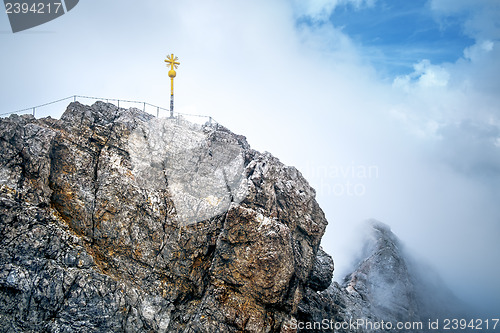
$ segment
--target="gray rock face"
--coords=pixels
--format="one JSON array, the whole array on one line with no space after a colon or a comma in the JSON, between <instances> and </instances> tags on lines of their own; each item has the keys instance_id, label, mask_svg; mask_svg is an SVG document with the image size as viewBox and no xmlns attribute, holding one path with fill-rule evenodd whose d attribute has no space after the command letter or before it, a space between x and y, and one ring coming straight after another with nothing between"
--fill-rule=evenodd
<instances>
[{"instance_id":1,"label":"gray rock face","mask_svg":"<svg viewBox=\"0 0 500 333\"><path fill-rule=\"evenodd\" d=\"M332 257L329 255L320 247L317 253L314 264L313 269L310 274L309 279L308 287L316 291L320 291L324 290L330 286L333 277L334 265Z\"/></svg>"},{"instance_id":2,"label":"gray rock face","mask_svg":"<svg viewBox=\"0 0 500 333\"><path fill-rule=\"evenodd\" d=\"M121 109L98 101L91 107L72 102L60 120L48 118L37 120L30 116L11 116L0 121L0 332L293 332L289 324L296 317L302 297L312 290L324 290L330 283L334 262L318 247L328 221L315 200L315 192L295 168L285 166L267 152L263 154L249 148L244 137L236 135L222 127L202 126L185 129L181 122L167 125L155 124L159 120L136 109Z\"/></svg>"}]
</instances>

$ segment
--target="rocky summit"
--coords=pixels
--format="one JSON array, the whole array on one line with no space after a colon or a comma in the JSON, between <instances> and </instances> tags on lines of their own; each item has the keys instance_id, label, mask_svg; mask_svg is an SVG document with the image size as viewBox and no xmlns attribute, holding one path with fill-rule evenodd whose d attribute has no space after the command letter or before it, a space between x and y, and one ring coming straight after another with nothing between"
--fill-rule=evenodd
<instances>
[{"instance_id":1,"label":"rocky summit","mask_svg":"<svg viewBox=\"0 0 500 333\"><path fill-rule=\"evenodd\" d=\"M294 331L289 324L293 320L306 289L323 290L330 284L333 267L327 266L331 260L319 247L327 222L315 199L315 192L295 168L286 166L273 156L250 149L245 138L217 125L195 125L179 119L159 119L136 109L119 109L115 105L98 102L89 107L76 102L70 104L60 120L13 115L0 121L0 332L281 332Z\"/></svg>"},{"instance_id":2,"label":"rocky summit","mask_svg":"<svg viewBox=\"0 0 500 333\"><path fill-rule=\"evenodd\" d=\"M333 260L319 245L328 222L315 199L315 192L296 168L286 166L270 154L253 151L244 138L217 124L196 125L179 118L158 119L137 109L122 109L100 101L89 107L76 102L70 104L60 119L13 115L0 121L0 332L355 332L410 331L384 328L352 327L351 321L418 321L442 303L442 299L430 298L423 290L430 284L419 277L418 268L407 260L398 241L387 226L377 223L371 225L372 235L356 268L342 284L332 283Z\"/></svg>"}]
</instances>

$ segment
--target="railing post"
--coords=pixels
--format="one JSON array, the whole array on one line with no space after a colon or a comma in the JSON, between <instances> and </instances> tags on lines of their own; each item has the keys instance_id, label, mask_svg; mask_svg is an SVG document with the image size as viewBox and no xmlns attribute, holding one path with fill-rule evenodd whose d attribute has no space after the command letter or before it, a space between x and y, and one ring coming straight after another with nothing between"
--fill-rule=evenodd
<instances>
[{"instance_id":1,"label":"railing post","mask_svg":"<svg viewBox=\"0 0 500 333\"><path fill-rule=\"evenodd\" d=\"M74 95L73 98L74 98L74 102L76 102L76 95Z\"/></svg>"},{"instance_id":2,"label":"railing post","mask_svg":"<svg viewBox=\"0 0 500 333\"><path fill-rule=\"evenodd\" d=\"M146 104L144 101L143 112L145 112Z\"/></svg>"},{"instance_id":3,"label":"railing post","mask_svg":"<svg viewBox=\"0 0 500 333\"><path fill-rule=\"evenodd\" d=\"M35 107L33 107L33 116L35 116Z\"/></svg>"},{"instance_id":4,"label":"railing post","mask_svg":"<svg viewBox=\"0 0 500 333\"><path fill-rule=\"evenodd\" d=\"M159 118L159 107L157 107L157 118Z\"/></svg>"},{"instance_id":5,"label":"railing post","mask_svg":"<svg viewBox=\"0 0 500 333\"><path fill-rule=\"evenodd\" d=\"M119 103L121 101L117 100L117 106L119 109L119 106L120 108Z\"/></svg>"}]
</instances>

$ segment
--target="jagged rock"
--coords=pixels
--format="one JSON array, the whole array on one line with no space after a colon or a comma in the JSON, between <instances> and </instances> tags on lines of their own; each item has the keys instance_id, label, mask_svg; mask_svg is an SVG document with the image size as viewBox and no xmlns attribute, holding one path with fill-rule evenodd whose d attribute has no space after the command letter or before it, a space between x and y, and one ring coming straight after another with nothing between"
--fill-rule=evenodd
<instances>
[{"instance_id":1,"label":"jagged rock","mask_svg":"<svg viewBox=\"0 0 500 333\"><path fill-rule=\"evenodd\" d=\"M194 147L186 147L186 154L177 140L184 136L168 132L182 124L159 126L150 124L161 121L136 109L119 109L111 104L98 102L91 106L71 103L60 120L13 115L0 121L0 329L6 332L291 332L288 323L294 320L304 293L310 287L320 291L330 283L333 264L327 254L318 250L327 222L315 199L315 192L295 168L285 166L268 153L260 153L249 148L244 137L236 135L221 126L200 126L186 130L185 135L192 135ZM194 167L205 177L185 177L178 165ZM195 215L179 206L186 202L194 203L207 214ZM214 195L199 190L212 185ZM178 187L182 179L188 179L189 187ZM168 145L154 146L169 141Z\"/></svg>"},{"instance_id":2,"label":"jagged rock","mask_svg":"<svg viewBox=\"0 0 500 333\"><path fill-rule=\"evenodd\" d=\"M345 285L348 292L358 294L371 305L375 315L394 322L401 321L418 321L418 306L415 299L415 292L412 277L409 271L407 260L402 251L402 246L399 241L388 226L378 221L370 221L369 226L372 230L365 244L364 258L353 273L346 277Z\"/></svg>"},{"instance_id":3,"label":"jagged rock","mask_svg":"<svg viewBox=\"0 0 500 333\"><path fill-rule=\"evenodd\" d=\"M332 281L333 274L334 268L333 258L329 255L320 247L314 262L313 270L311 271L309 279L308 286L312 289L316 291L320 291L324 290L329 287Z\"/></svg>"}]
</instances>

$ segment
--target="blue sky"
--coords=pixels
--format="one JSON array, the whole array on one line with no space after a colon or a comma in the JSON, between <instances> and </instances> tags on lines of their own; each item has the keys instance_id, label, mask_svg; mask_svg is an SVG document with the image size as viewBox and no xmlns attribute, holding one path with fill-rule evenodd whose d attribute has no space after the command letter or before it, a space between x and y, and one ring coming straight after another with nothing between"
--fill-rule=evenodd
<instances>
[{"instance_id":1,"label":"blue sky","mask_svg":"<svg viewBox=\"0 0 500 333\"><path fill-rule=\"evenodd\" d=\"M286 164L296 166L317 190L317 198L330 223L322 243L336 262L335 278L340 279L350 266L359 222L373 217L389 225L414 253L436 267L448 285L460 296L484 311L500 307L500 267L491 263L500 255L500 82L500 0L360 0L152 1L82 1L70 12L53 21L28 31L12 35L6 15L0 15L0 89L1 113L34 106L75 94L144 101L167 107L169 103L169 81L164 61L167 54L174 53L180 62L175 81L175 108L180 112L210 115L236 133L245 135L254 149L271 152ZM37 111L38 116L60 116L66 107L66 102ZM365 177L336 170L357 170L375 167L378 172Z\"/></svg>"},{"instance_id":2,"label":"blue sky","mask_svg":"<svg viewBox=\"0 0 500 333\"><path fill-rule=\"evenodd\" d=\"M377 68L382 68L387 71L387 75L404 74L411 70L413 63L423 59L429 59L432 63L454 62L463 56L463 50L474 44L474 40L464 33L464 28L461 23L464 19L464 13L450 15L439 20L431 11L427 0L398 1L390 0L381 0L368 4L357 6L352 3L345 3L336 7L329 17L328 22L340 28L357 43L368 51L372 53L369 58Z\"/></svg>"}]
</instances>

